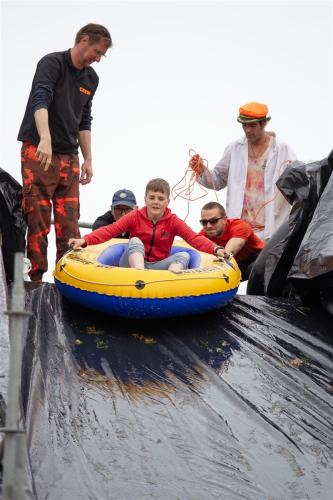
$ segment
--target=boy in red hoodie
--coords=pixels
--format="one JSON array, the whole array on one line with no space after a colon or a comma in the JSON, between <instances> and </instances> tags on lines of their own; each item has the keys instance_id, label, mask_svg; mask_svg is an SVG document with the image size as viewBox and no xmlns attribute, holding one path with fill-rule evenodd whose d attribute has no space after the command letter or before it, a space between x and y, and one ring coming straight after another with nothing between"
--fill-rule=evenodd
<instances>
[{"instance_id":1,"label":"boy in red hoodie","mask_svg":"<svg viewBox=\"0 0 333 500\"><path fill-rule=\"evenodd\" d=\"M167 269L174 272L178 272L188 267L190 255L185 251L176 253L170 256L171 248L175 237L179 236L197 250L223 257L225 253L222 248L202 235L198 235L168 208L170 200L170 185L163 179L156 178L148 182L145 193L145 206L139 210L135 210L125 215L120 219L112 224L102 227L79 239L71 238L67 243L75 249L80 247L102 243L126 231L130 233L129 244L119 263L120 267L128 267L140 269Z\"/></svg>"}]
</instances>

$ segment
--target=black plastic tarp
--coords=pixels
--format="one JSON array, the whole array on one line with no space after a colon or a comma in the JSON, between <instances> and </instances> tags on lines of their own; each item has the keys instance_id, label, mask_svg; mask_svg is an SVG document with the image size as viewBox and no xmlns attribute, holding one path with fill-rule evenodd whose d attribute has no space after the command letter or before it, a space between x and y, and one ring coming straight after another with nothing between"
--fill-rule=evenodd
<instances>
[{"instance_id":1,"label":"black plastic tarp","mask_svg":"<svg viewBox=\"0 0 333 500\"><path fill-rule=\"evenodd\" d=\"M247 293L255 295L264 294L270 296L291 296L301 298L304 304L311 305L321 302L333 314L333 175L333 150L328 157L320 161L305 164L298 161L293 163L286 169L277 182L277 186L282 193L292 206L288 221L276 231L258 258L253 268L248 284Z\"/></svg>"},{"instance_id":2,"label":"black plastic tarp","mask_svg":"<svg viewBox=\"0 0 333 500\"><path fill-rule=\"evenodd\" d=\"M53 285L44 284L28 291L27 304L33 311L24 351L22 395L26 421L31 467L38 499L58 500L107 499L242 499L246 500L331 499L333 470L333 348L331 315L306 312L291 300L249 296L239 296L225 308L205 315L159 321L132 322L101 315L75 306L63 300Z\"/></svg>"},{"instance_id":3,"label":"black plastic tarp","mask_svg":"<svg viewBox=\"0 0 333 500\"><path fill-rule=\"evenodd\" d=\"M7 281L9 283L13 280L14 258L15 252L25 252L25 241L26 223L23 214L21 205L22 199L22 187L13 177L0 167L0 230L2 234L2 251Z\"/></svg>"}]
</instances>

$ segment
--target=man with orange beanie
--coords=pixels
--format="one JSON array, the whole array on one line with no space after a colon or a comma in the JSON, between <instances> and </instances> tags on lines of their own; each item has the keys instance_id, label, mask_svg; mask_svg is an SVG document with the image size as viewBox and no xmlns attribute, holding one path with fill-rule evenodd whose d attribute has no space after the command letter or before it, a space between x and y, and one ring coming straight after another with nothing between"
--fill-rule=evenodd
<instances>
[{"instance_id":1,"label":"man with orange beanie","mask_svg":"<svg viewBox=\"0 0 333 500\"><path fill-rule=\"evenodd\" d=\"M228 186L226 205L226 210L228 218L240 218L246 221L260 238L267 240L284 221L289 213L291 207L274 185L288 164L296 159L296 155L287 144L277 139L274 132L267 132L265 129L269 119L267 105L255 102L251 102L240 107L237 121L242 124L245 136L227 146L222 157L212 171L205 166L203 160L199 155L193 156L188 164L196 174L198 182L208 188L219 190Z\"/></svg>"}]
</instances>

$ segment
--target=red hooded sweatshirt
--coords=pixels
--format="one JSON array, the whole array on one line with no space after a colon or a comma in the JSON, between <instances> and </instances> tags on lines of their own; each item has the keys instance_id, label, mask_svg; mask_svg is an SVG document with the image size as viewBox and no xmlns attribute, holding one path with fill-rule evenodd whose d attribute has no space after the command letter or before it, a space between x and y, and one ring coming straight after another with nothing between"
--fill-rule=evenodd
<instances>
[{"instance_id":1,"label":"red hooded sweatshirt","mask_svg":"<svg viewBox=\"0 0 333 500\"><path fill-rule=\"evenodd\" d=\"M198 235L185 223L174 214L167 207L162 218L154 224L148 217L146 206L138 210L135 210L123 216L117 221L112 224L102 227L83 237L88 245L98 244L106 241L124 232L130 232L130 238L137 237L143 242L145 249L145 260L151 262L162 260L168 257L175 237L179 236L197 250L212 254L217 245L204 236Z\"/></svg>"}]
</instances>

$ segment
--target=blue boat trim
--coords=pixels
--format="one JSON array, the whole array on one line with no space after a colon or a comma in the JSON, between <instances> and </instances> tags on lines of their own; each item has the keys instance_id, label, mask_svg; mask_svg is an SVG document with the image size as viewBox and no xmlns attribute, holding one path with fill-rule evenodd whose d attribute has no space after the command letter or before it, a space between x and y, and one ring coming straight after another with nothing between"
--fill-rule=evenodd
<instances>
[{"instance_id":1,"label":"blue boat trim","mask_svg":"<svg viewBox=\"0 0 333 500\"><path fill-rule=\"evenodd\" d=\"M237 287L224 292L186 297L182 296L167 298L132 298L106 295L80 289L63 283L55 279L56 286L64 296L70 300L90 309L92 309L117 316L139 319L171 317L203 313L223 306L230 302L237 293Z\"/></svg>"}]
</instances>

